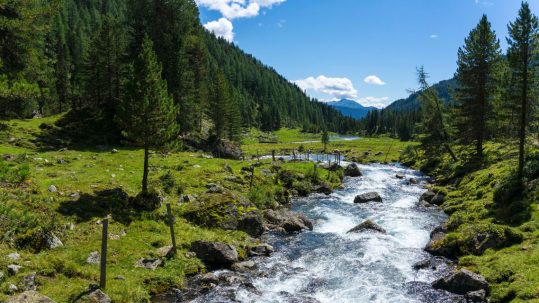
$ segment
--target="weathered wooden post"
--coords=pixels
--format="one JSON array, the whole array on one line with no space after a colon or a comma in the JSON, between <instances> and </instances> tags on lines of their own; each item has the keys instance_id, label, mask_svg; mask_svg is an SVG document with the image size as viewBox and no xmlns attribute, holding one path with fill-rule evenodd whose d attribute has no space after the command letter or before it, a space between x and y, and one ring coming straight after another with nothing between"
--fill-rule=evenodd
<instances>
[{"instance_id":1,"label":"weathered wooden post","mask_svg":"<svg viewBox=\"0 0 539 303\"><path fill-rule=\"evenodd\" d=\"M107 253L108 231L109 217L105 217L102 223L102 245L101 249L100 268L100 288L105 290L106 286L106 273Z\"/></svg>"},{"instance_id":2,"label":"weathered wooden post","mask_svg":"<svg viewBox=\"0 0 539 303\"><path fill-rule=\"evenodd\" d=\"M176 237L175 239L174 225L175 219L172 213L170 203L166 203L168 204L166 205L169 223L171 237L172 243L172 252L171 256L175 256L177 252Z\"/></svg>"},{"instance_id":3,"label":"weathered wooden post","mask_svg":"<svg viewBox=\"0 0 539 303\"><path fill-rule=\"evenodd\" d=\"M275 156L275 150L272 150L272 161L275 162L276 161Z\"/></svg>"}]
</instances>

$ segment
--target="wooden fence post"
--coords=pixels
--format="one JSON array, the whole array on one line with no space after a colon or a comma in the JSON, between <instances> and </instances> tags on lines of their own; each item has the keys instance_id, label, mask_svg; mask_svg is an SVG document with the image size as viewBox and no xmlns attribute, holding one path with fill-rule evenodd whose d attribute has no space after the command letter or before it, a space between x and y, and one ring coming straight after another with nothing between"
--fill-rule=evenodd
<instances>
[{"instance_id":1,"label":"wooden fence post","mask_svg":"<svg viewBox=\"0 0 539 303\"><path fill-rule=\"evenodd\" d=\"M170 231L172 243L172 256L175 256L177 252L176 239L175 237L174 226L175 219L172 213L170 203L167 203L166 208L167 206L167 211L169 222Z\"/></svg>"},{"instance_id":2,"label":"wooden fence post","mask_svg":"<svg viewBox=\"0 0 539 303\"><path fill-rule=\"evenodd\" d=\"M105 290L106 286L106 273L107 253L108 231L109 218L107 217L103 219L102 226L102 245L101 249L100 266L100 288Z\"/></svg>"},{"instance_id":3,"label":"wooden fence post","mask_svg":"<svg viewBox=\"0 0 539 303\"><path fill-rule=\"evenodd\" d=\"M272 150L272 161L275 162L276 161L275 156L275 150Z\"/></svg>"}]
</instances>

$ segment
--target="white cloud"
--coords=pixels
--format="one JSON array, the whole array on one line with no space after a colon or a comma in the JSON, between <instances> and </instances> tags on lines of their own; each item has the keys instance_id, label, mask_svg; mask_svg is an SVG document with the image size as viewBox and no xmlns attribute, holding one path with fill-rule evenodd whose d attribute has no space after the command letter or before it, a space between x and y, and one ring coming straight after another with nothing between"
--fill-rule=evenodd
<instances>
[{"instance_id":1,"label":"white cloud","mask_svg":"<svg viewBox=\"0 0 539 303\"><path fill-rule=\"evenodd\" d=\"M277 25L279 28L283 28L286 22L287 21L283 19L279 21L278 20Z\"/></svg>"},{"instance_id":2,"label":"white cloud","mask_svg":"<svg viewBox=\"0 0 539 303\"><path fill-rule=\"evenodd\" d=\"M437 34L434 34L430 35L430 38L435 39L439 37Z\"/></svg>"},{"instance_id":3,"label":"white cloud","mask_svg":"<svg viewBox=\"0 0 539 303\"><path fill-rule=\"evenodd\" d=\"M379 77L374 75L369 75L371 76L367 76L364 80L365 83L375 85L385 85L386 83L381 79Z\"/></svg>"},{"instance_id":4,"label":"white cloud","mask_svg":"<svg viewBox=\"0 0 539 303\"><path fill-rule=\"evenodd\" d=\"M311 90L320 93L326 94L338 99L347 98L352 99L357 98L359 92L355 89L351 80L347 78L340 78L328 77L321 75L316 78L312 77L309 77L305 79L294 81L294 83L304 90Z\"/></svg>"},{"instance_id":5,"label":"white cloud","mask_svg":"<svg viewBox=\"0 0 539 303\"><path fill-rule=\"evenodd\" d=\"M199 6L204 7L210 10L220 11L221 15L229 20L241 18L249 18L258 16L261 8L270 8L274 5L282 3L287 0L196 0L196 2Z\"/></svg>"},{"instance_id":6,"label":"white cloud","mask_svg":"<svg viewBox=\"0 0 539 303\"><path fill-rule=\"evenodd\" d=\"M370 106L378 108L383 108L389 105L389 101L390 101L389 97L374 97L370 96L368 97L360 98L355 101L359 102L361 105L369 107Z\"/></svg>"},{"instance_id":7,"label":"white cloud","mask_svg":"<svg viewBox=\"0 0 539 303\"><path fill-rule=\"evenodd\" d=\"M233 24L227 19L225 18L221 18L218 20L209 22L205 24L204 23L204 27L215 35L223 38L230 42L232 42L234 38L233 28Z\"/></svg>"}]
</instances>

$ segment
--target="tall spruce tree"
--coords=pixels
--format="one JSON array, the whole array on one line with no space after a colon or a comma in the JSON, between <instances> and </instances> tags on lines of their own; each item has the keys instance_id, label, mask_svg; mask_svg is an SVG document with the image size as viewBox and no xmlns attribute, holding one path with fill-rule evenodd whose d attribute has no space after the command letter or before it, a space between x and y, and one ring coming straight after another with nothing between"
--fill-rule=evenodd
<instances>
[{"instance_id":1,"label":"tall spruce tree","mask_svg":"<svg viewBox=\"0 0 539 303\"><path fill-rule=\"evenodd\" d=\"M126 95L119 107L118 123L122 126L124 135L129 139L143 146L144 150L144 166L142 184L142 192L147 194L148 188L149 149L153 147L157 147L161 146L173 137L177 132L176 115L176 111L173 99L168 93L166 81L161 78L162 70L161 66L157 61L156 55L153 49L153 43L147 35L143 40L140 53L134 64L133 74L128 83Z\"/></svg>"},{"instance_id":2,"label":"tall spruce tree","mask_svg":"<svg viewBox=\"0 0 539 303\"><path fill-rule=\"evenodd\" d=\"M456 126L459 131L459 139L464 143L475 141L475 156L479 159L483 159L483 143L488 134L488 122L491 117L493 99L498 96L500 77L500 64L502 59L499 41L496 36L487 18L484 14L477 27L473 29L465 40L465 45L458 50L458 69L455 76L458 82L456 116L455 115Z\"/></svg>"},{"instance_id":3,"label":"tall spruce tree","mask_svg":"<svg viewBox=\"0 0 539 303\"><path fill-rule=\"evenodd\" d=\"M539 20L531 11L527 2L523 2L516 20L508 25L509 37L507 40L509 45L508 54L509 65L511 70L511 79L509 89L509 94L512 104L517 110L519 115L518 124L519 129L518 133L519 143L519 159L518 174L522 178L525 162L525 150L526 136L529 119L529 114L537 102L537 86L539 83Z\"/></svg>"}]
</instances>

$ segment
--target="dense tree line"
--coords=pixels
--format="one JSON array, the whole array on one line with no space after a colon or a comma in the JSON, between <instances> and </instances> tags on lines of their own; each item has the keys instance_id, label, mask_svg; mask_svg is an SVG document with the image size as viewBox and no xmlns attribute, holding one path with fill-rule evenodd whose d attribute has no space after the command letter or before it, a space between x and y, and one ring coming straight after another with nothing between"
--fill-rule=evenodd
<instances>
[{"instance_id":1,"label":"dense tree line","mask_svg":"<svg viewBox=\"0 0 539 303\"><path fill-rule=\"evenodd\" d=\"M331 131L348 132L357 130L358 122L343 116L335 110L306 96L301 90L271 69L233 45L206 32L200 24L197 6L193 0L56 0L52 1L0 1L0 104L4 110L0 114L0 118L27 117L70 111L77 121L83 120L108 137L118 138L122 129L116 119L121 102L130 93L128 83L133 76L135 60L140 53L146 35L152 41L158 62L162 65L162 76L174 101L175 123L179 125L176 137L210 135L221 138L238 139L242 128L255 127L265 130L275 130L281 127L300 127L319 131L326 128Z\"/></svg>"}]
</instances>

